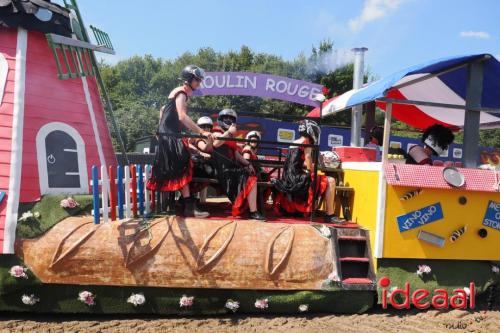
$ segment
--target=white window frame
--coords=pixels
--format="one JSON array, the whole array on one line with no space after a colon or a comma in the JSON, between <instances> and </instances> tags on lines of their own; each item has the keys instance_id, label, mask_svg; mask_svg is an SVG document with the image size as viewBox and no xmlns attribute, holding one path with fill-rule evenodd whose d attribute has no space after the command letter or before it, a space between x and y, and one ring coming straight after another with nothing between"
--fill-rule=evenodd
<instances>
[{"instance_id":1,"label":"white window frame","mask_svg":"<svg viewBox=\"0 0 500 333\"><path fill-rule=\"evenodd\" d=\"M41 194L88 194L89 188L86 159L85 144L81 136L76 129L64 123L58 122L50 122L41 127L37 134L36 139L37 154L39 177L40 190ZM48 134L56 130L64 132L75 140L77 149L78 166L80 182L80 187L70 188L61 188L49 187L48 180L48 174L46 156L46 151L45 140Z\"/></svg>"},{"instance_id":2,"label":"white window frame","mask_svg":"<svg viewBox=\"0 0 500 333\"><path fill-rule=\"evenodd\" d=\"M8 63L3 54L1 52L0 55L0 105L2 104L3 100L4 93L7 81L7 77L9 69Z\"/></svg>"}]
</instances>

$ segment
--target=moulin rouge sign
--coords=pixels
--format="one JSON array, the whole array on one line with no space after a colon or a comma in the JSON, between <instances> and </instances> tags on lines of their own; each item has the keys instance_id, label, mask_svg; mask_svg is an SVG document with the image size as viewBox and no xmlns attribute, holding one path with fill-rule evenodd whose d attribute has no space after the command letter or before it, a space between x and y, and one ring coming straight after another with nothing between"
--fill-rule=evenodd
<instances>
[{"instance_id":1,"label":"moulin rouge sign","mask_svg":"<svg viewBox=\"0 0 500 333\"><path fill-rule=\"evenodd\" d=\"M314 96L322 91L323 86L318 84L274 75L245 72L207 72L201 88L192 93L196 96L211 95L236 95L266 97L270 98L283 100L300 104L314 106L319 106L318 102L314 101Z\"/></svg>"},{"instance_id":2,"label":"moulin rouge sign","mask_svg":"<svg viewBox=\"0 0 500 333\"><path fill-rule=\"evenodd\" d=\"M432 306L434 309L445 309L450 308L458 309L475 308L475 286L474 282L470 282L467 292L466 288L460 289L454 289L451 297L446 289L437 288L432 292L422 288L411 291L409 282L406 282L403 289L394 288L389 291L389 296L387 289L391 283L390 279L386 277L382 277L379 281L379 284L382 289L382 308L387 309L388 305L388 301L394 309L410 309L411 304L418 309L426 309ZM399 302L397 298L402 298L403 302ZM431 297L429 302L427 297Z\"/></svg>"}]
</instances>

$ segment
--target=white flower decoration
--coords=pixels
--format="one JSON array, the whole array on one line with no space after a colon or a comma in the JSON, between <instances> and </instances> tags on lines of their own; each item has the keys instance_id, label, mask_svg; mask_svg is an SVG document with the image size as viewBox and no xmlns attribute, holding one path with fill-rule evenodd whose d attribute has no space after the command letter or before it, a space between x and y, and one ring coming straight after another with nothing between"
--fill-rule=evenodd
<instances>
[{"instance_id":1,"label":"white flower decoration","mask_svg":"<svg viewBox=\"0 0 500 333\"><path fill-rule=\"evenodd\" d=\"M431 273L431 269L430 266L426 265L419 265L417 270L416 273L417 275L421 277L425 274L429 274Z\"/></svg>"},{"instance_id":2,"label":"white flower decoration","mask_svg":"<svg viewBox=\"0 0 500 333\"><path fill-rule=\"evenodd\" d=\"M132 294L127 300L127 302L132 304L135 306L139 306L144 304L146 300L144 295L143 293L139 293L137 294Z\"/></svg>"},{"instance_id":3,"label":"white flower decoration","mask_svg":"<svg viewBox=\"0 0 500 333\"><path fill-rule=\"evenodd\" d=\"M23 304L32 306L39 302L39 298L38 298L34 295L33 294L29 295L23 294L25 295L22 295L21 299L23 303Z\"/></svg>"},{"instance_id":4,"label":"white flower decoration","mask_svg":"<svg viewBox=\"0 0 500 333\"><path fill-rule=\"evenodd\" d=\"M22 266L16 265L14 266L12 266L9 271L10 275L16 278L23 278L27 279L28 277L28 275L26 273L28 269Z\"/></svg>"},{"instance_id":5,"label":"white flower decoration","mask_svg":"<svg viewBox=\"0 0 500 333\"><path fill-rule=\"evenodd\" d=\"M300 312L306 312L310 309L309 308L308 304L301 304L298 309L299 309Z\"/></svg>"},{"instance_id":6,"label":"white flower decoration","mask_svg":"<svg viewBox=\"0 0 500 333\"><path fill-rule=\"evenodd\" d=\"M180 303L179 301L180 307L190 307L192 306L194 302L194 298L193 296L189 297L185 295L183 295L180 299Z\"/></svg>"},{"instance_id":7,"label":"white flower decoration","mask_svg":"<svg viewBox=\"0 0 500 333\"><path fill-rule=\"evenodd\" d=\"M322 225L319 230L322 236L328 238L332 237L331 236L331 232L330 228L324 225Z\"/></svg>"},{"instance_id":8,"label":"white flower decoration","mask_svg":"<svg viewBox=\"0 0 500 333\"><path fill-rule=\"evenodd\" d=\"M34 216L32 212L31 211L27 211L22 214L21 218L17 219L20 221L26 221L33 217Z\"/></svg>"},{"instance_id":9,"label":"white flower decoration","mask_svg":"<svg viewBox=\"0 0 500 333\"><path fill-rule=\"evenodd\" d=\"M92 294L94 293L87 291L83 291L79 293L79 295L78 300L84 303L89 306L91 306L95 305L95 295Z\"/></svg>"},{"instance_id":10,"label":"white flower decoration","mask_svg":"<svg viewBox=\"0 0 500 333\"><path fill-rule=\"evenodd\" d=\"M255 307L259 309L267 309L268 307L268 300L267 298L265 299L257 299L255 303Z\"/></svg>"},{"instance_id":11,"label":"white flower decoration","mask_svg":"<svg viewBox=\"0 0 500 333\"><path fill-rule=\"evenodd\" d=\"M491 269L493 273L498 274L500 273L500 268L498 266L494 265L493 264Z\"/></svg>"},{"instance_id":12,"label":"white flower decoration","mask_svg":"<svg viewBox=\"0 0 500 333\"><path fill-rule=\"evenodd\" d=\"M236 312L239 308L240 307L240 303L231 299L230 299L226 301L225 307L233 312Z\"/></svg>"}]
</instances>

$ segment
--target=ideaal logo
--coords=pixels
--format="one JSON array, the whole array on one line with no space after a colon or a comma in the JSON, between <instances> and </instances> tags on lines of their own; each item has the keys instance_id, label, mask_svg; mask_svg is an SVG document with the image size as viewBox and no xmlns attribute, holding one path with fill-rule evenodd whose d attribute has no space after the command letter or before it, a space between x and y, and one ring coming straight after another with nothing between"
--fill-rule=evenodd
<instances>
[{"instance_id":1,"label":"ideaal logo","mask_svg":"<svg viewBox=\"0 0 500 333\"><path fill-rule=\"evenodd\" d=\"M382 287L382 308L387 309L389 300L389 302L394 309L409 309L411 304L418 309L426 309L431 306L436 309L445 309L450 308L458 309L475 308L475 286L474 282L470 282L467 292L466 288L460 289L454 289L451 298L446 289L436 289L432 292L422 288L417 289L411 292L409 281L405 283L404 289L394 288L389 290L389 296L387 289L390 285L391 281L388 277L382 277L379 281L379 286ZM398 299L403 300L402 302L398 302ZM429 302L428 297L432 297Z\"/></svg>"},{"instance_id":2,"label":"ideaal logo","mask_svg":"<svg viewBox=\"0 0 500 333\"><path fill-rule=\"evenodd\" d=\"M435 221L443 218L443 213L442 208L440 203L435 203L437 204L430 205L415 211L397 217L397 221L399 228L400 232L402 232L410 230Z\"/></svg>"}]
</instances>

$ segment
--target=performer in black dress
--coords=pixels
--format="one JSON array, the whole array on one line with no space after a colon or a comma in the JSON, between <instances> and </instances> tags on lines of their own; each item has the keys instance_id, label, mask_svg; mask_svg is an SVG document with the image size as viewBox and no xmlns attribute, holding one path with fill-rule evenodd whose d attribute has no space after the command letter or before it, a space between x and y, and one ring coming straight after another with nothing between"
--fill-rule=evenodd
<instances>
[{"instance_id":1,"label":"performer in black dress","mask_svg":"<svg viewBox=\"0 0 500 333\"><path fill-rule=\"evenodd\" d=\"M408 155L406 160L406 164L433 165L432 156L439 156L447 149L454 139L454 135L450 129L438 124L431 126L425 130L422 136L423 147L418 145L414 146L408 151Z\"/></svg>"},{"instance_id":2,"label":"performer in black dress","mask_svg":"<svg viewBox=\"0 0 500 333\"><path fill-rule=\"evenodd\" d=\"M159 143L153 166L152 177L148 180L147 188L154 191L171 192L180 190L185 203L184 215L188 217L205 217L210 215L197 209L195 199L190 195L189 184L192 178L193 170L193 166L188 146L188 140L175 136L181 134L182 127L185 127L193 132L212 138L212 133L204 131L198 126L194 122L187 114L187 101L192 92L199 87L204 77L204 71L200 68L193 65L189 65L183 69L181 74L182 86L176 88L169 94L167 103L160 112L160 120L158 132L158 139Z\"/></svg>"},{"instance_id":3,"label":"performer in black dress","mask_svg":"<svg viewBox=\"0 0 500 333\"><path fill-rule=\"evenodd\" d=\"M237 130L236 125L237 115L235 111L231 109L224 109L219 113L218 120L219 128L214 129L214 152L212 155L216 165L218 181L223 191L233 204L232 211L233 216L240 216L249 208L249 218L256 220L263 221L264 217L257 211L257 178L254 170L250 162L244 159L238 150L238 147L235 141L231 141L219 140L222 138L233 138L236 134Z\"/></svg>"},{"instance_id":4,"label":"performer in black dress","mask_svg":"<svg viewBox=\"0 0 500 333\"><path fill-rule=\"evenodd\" d=\"M281 179L272 180L276 190L278 191L274 199L275 211L283 210L288 213L310 213L312 209L314 168L312 154L312 148L299 146L290 146L285 162ZM331 177L327 177L323 175L318 175L317 182L317 198L325 194L327 213L325 216L325 222L330 223L342 223L334 214L335 186L335 179ZM316 122L310 120L306 120L299 125L300 138L293 142L297 144L317 144L320 134L320 129Z\"/></svg>"}]
</instances>

